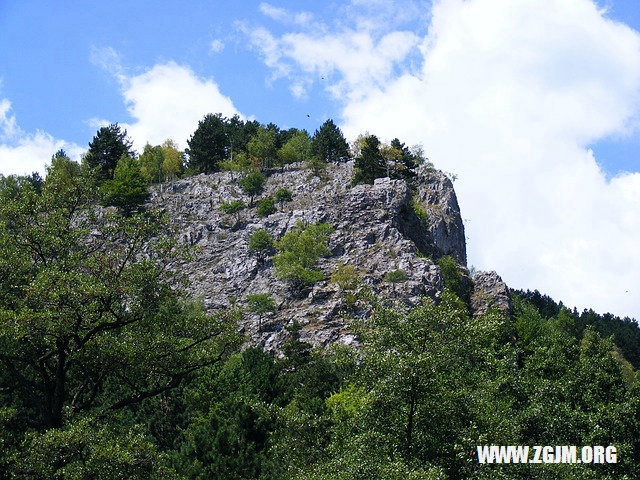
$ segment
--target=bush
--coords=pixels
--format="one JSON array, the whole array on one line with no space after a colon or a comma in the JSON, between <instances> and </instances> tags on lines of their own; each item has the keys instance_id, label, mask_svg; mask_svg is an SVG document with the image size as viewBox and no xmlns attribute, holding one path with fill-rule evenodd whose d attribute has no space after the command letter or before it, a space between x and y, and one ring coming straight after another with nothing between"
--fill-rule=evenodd
<instances>
[{"instance_id":1,"label":"bush","mask_svg":"<svg viewBox=\"0 0 640 480\"><path fill-rule=\"evenodd\" d=\"M280 252L276 257L274 261L277 276L290 283L292 288L297 289L313 284L323 278L323 273L315 269L319 258L330 254L328 247L328 237L334 230L328 223L322 223L306 226L300 221L295 229L287 233L280 241L276 242L276 247Z\"/></svg>"},{"instance_id":2,"label":"bush","mask_svg":"<svg viewBox=\"0 0 640 480\"><path fill-rule=\"evenodd\" d=\"M344 291L352 291L357 288L359 283L359 279L356 273L355 267L352 265L346 265L341 262L338 266L336 270L331 277L331 281L339 286L340 289Z\"/></svg>"},{"instance_id":3,"label":"bush","mask_svg":"<svg viewBox=\"0 0 640 480\"><path fill-rule=\"evenodd\" d=\"M282 188L278 189L275 194L275 202L279 204L292 201L292 192L286 188Z\"/></svg>"},{"instance_id":4,"label":"bush","mask_svg":"<svg viewBox=\"0 0 640 480\"><path fill-rule=\"evenodd\" d=\"M258 229L250 236L249 241L249 250L256 253L259 257L264 258L273 247L273 239L271 235L266 230L262 229Z\"/></svg>"},{"instance_id":5,"label":"bush","mask_svg":"<svg viewBox=\"0 0 640 480\"><path fill-rule=\"evenodd\" d=\"M256 213L260 217L265 217L270 215L276 212L275 203L274 199L271 197L262 198L258 204Z\"/></svg>"},{"instance_id":6,"label":"bush","mask_svg":"<svg viewBox=\"0 0 640 480\"><path fill-rule=\"evenodd\" d=\"M398 270L390 271L385 275L385 279L387 282L395 284L396 283L400 283L405 281L409 278L405 270L399 269Z\"/></svg>"},{"instance_id":7,"label":"bush","mask_svg":"<svg viewBox=\"0 0 640 480\"><path fill-rule=\"evenodd\" d=\"M452 257L447 255L437 260L437 263L441 270L444 283L446 287L454 293L462 300L467 303L469 303L471 293L470 289L471 285L463 280L462 276L455 261Z\"/></svg>"},{"instance_id":8,"label":"bush","mask_svg":"<svg viewBox=\"0 0 640 480\"><path fill-rule=\"evenodd\" d=\"M246 204L241 200L233 200L235 201L221 203L220 210L224 213L230 215L234 215L235 221L237 224L240 219L240 212L246 208Z\"/></svg>"},{"instance_id":9,"label":"bush","mask_svg":"<svg viewBox=\"0 0 640 480\"><path fill-rule=\"evenodd\" d=\"M253 171L242 178L239 182L239 184L244 193L250 196L250 206L253 206L254 197L262 192L266 178L261 172L257 171Z\"/></svg>"},{"instance_id":10,"label":"bush","mask_svg":"<svg viewBox=\"0 0 640 480\"><path fill-rule=\"evenodd\" d=\"M99 193L102 204L106 206L115 206L124 214L128 216L145 202L149 197L149 193L147 187L147 182L141 171L138 161L129 157L123 156L118 162L114 172L113 179L106 181L100 188Z\"/></svg>"}]
</instances>

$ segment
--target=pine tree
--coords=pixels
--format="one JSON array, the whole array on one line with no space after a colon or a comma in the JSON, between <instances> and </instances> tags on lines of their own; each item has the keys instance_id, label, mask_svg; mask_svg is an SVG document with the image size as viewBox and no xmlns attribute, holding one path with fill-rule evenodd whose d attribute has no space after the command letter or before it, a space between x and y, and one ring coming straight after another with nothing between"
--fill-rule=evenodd
<instances>
[{"instance_id":1,"label":"pine tree","mask_svg":"<svg viewBox=\"0 0 640 480\"><path fill-rule=\"evenodd\" d=\"M312 155L317 157L321 160L327 162L337 162L344 161L349 158L348 149L348 145L340 129L329 119L319 129L315 131L312 141L311 148Z\"/></svg>"},{"instance_id":2,"label":"pine tree","mask_svg":"<svg viewBox=\"0 0 640 480\"><path fill-rule=\"evenodd\" d=\"M89 149L84 159L86 165L94 171L96 179L101 182L112 179L119 160L124 156L130 157L134 156L131 142L127 136L126 130L121 130L118 124L112 124L108 126L100 128L89 145Z\"/></svg>"},{"instance_id":3,"label":"pine tree","mask_svg":"<svg viewBox=\"0 0 640 480\"><path fill-rule=\"evenodd\" d=\"M230 140L227 136L225 129L225 125L226 119L219 113L217 114L207 114L199 123L197 128L194 133L187 142L188 144L186 151L189 157L189 167L199 173L209 173L218 171L220 163L225 159L227 150L230 149Z\"/></svg>"},{"instance_id":4,"label":"pine tree","mask_svg":"<svg viewBox=\"0 0 640 480\"><path fill-rule=\"evenodd\" d=\"M380 151L380 140L374 135L369 135L363 139L360 155L356 158L354 175L352 179L352 185L367 183L372 185L375 179L387 176L387 167L385 159Z\"/></svg>"}]
</instances>

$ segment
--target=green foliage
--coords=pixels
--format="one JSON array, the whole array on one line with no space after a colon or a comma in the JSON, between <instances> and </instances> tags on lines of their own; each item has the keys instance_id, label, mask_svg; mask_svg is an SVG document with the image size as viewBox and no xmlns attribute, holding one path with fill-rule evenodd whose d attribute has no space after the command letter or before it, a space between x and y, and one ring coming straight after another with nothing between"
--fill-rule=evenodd
<instances>
[{"instance_id":1,"label":"green foliage","mask_svg":"<svg viewBox=\"0 0 640 480\"><path fill-rule=\"evenodd\" d=\"M311 157L311 139L306 131L298 131L277 151L278 163L281 165L285 165L298 162L303 162Z\"/></svg>"},{"instance_id":2,"label":"green foliage","mask_svg":"<svg viewBox=\"0 0 640 480\"><path fill-rule=\"evenodd\" d=\"M252 161L253 166L260 169L265 169L272 168L275 164L277 160L277 146L276 148L277 137L276 130L260 127L256 133L247 144L247 152L249 157Z\"/></svg>"},{"instance_id":3,"label":"green foliage","mask_svg":"<svg viewBox=\"0 0 640 480\"><path fill-rule=\"evenodd\" d=\"M401 269L390 271L385 274L385 281L395 284L396 283L400 283L405 282L408 278L406 271Z\"/></svg>"},{"instance_id":4,"label":"green foliage","mask_svg":"<svg viewBox=\"0 0 640 480\"><path fill-rule=\"evenodd\" d=\"M161 147L163 154L162 172L165 179L174 182L176 177L181 173L183 169L184 159L182 154L178 149L177 145L172 139L167 139L162 145Z\"/></svg>"},{"instance_id":5,"label":"green foliage","mask_svg":"<svg viewBox=\"0 0 640 480\"><path fill-rule=\"evenodd\" d=\"M355 166L352 181L352 185L363 184L373 184L376 178L384 177L388 175L386 161L380 150L380 140L374 135L370 135L363 138L362 145L358 156L355 161Z\"/></svg>"},{"instance_id":6,"label":"green foliage","mask_svg":"<svg viewBox=\"0 0 640 480\"><path fill-rule=\"evenodd\" d=\"M141 172L147 182L151 184L163 182L164 177L163 171L164 153L161 146L152 146L147 143L144 148L143 152L139 159Z\"/></svg>"},{"instance_id":7,"label":"green foliage","mask_svg":"<svg viewBox=\"0 0 640 480\"><path fill-rule=\"evenodd\" d=\"M411 201L411 208L413 212L424 224L428 224L429 220L428 214L426 210L422 204L412 196Z\"/></svg>"},{"instance_id":8,"label":"green foliage","mask_svg":"<svg viewBox=\"0 0 640 480\"><path fill-rule=\"evenodd\" d=\"M291 191L284 187L278 189L275 193L275 202L279 204L281 204L292 201L293 196Z\"/></svg>"},{"instance_id":9,"label":"green foliage","mask_svg":"<svg viewBox=\"0 0 640 480\"><path fill-rule=\"evenodd\" d=\"M21 446L21 453L15 455L12 470L20 473L17 478L52 478L70 480L82 479L109 480L117 478L138 479L142 480L166 478L172 473L164 464L165 460L150 439L145 436L143 427L136 425L123 431L115 431L98 419L86 417L69 424L63 429L51 429L44 432L31 432L25 438Z\"/></svg>"},{"instance_id":10,"label":"green foliage","mask_svg":"<svg viewBox=\"0 0 640 480\"><path fill-rule=\"evenodd\" d=\"M245 194L250 196L250 206L253 206L254 197L262 192L266 178L261 172L257 171L252 171L239 180L239 184L241 188Z\"/></svg>"},{"instance_id":11,"label":"green foliage","mask_svg":"<svg viewBox=\"0 0 640 480\"><path fill-rule=\"evenodd\" d=\"M459 270L456 262L452 257L447 255L442 257L437 260L437 263L440 268L445 286L462 300L468 304L470 300L471 290L472 287L470 282L465 282Z\"/></svg>"},{"instance_id":12,"label":"green foliage","mask_svg":"<svg viewBox=\"0 0 640 480\"><path fill-rule=\"evenodd\" d=\"M319 162L338 162L348 160L348 145L341 131L334 123L331 119L327 119L319 129L315 131L311 144L311 155L317 158Z\"/></svg>"},{"instance_id":13,"label":"green foliage","mask_svg":"<svg viewBox=\"0 0 640 480\"><path fill-rule=\"evenodd\" d=\"M194 171L200 173L209 173L218 171L220 168L220 163L225 159L227 151L230 147L231 142L227 135L225 125L226 119L219 113L217 114L208 114L198 123L198 127L188 141L188 147L185 151L189 157L189 167Z\"/></svg>"},{"instance_id":14,"label":"green foliage","mask_svg":"<svg viewBox=\"0 0 640 480\"><path fill-rule=\"evenodd\" d=\"M331 282L337 284L342 291L352 291L356 289L360 283L355 267L352 265L347 265L342 262L340 262L337 267L336 271L331 275Z\"/></svg>"},{"instance_id":15,"label":"green foliage","mask_svg":"<svg viewBox=\"0 0 640 480\"><path fill-rule=\"evenodd\" d=\"M67 420L82 412L121 409L175 387L187 376L204 365L218 361L236 342L233 323L226 317L212 318L173 287L180 280L166 267L178 258L177 242L166 234L171 231L166 218L151 213L124 218L117 215L95 216L90 194L82 187L85 182L67 173L74 165L65 160L53 162L40 197L28 186L2 190L0 206L0 244L3 254L0 258L0 357L5 374L0 374L0 392L11 391L20 398L20 411L24 421L44 429L63 426ZM15 238L30 240L16 243Z\"/></svg>"},{"instance_id":16,"label":"green foliage","mask_svg":"<svg viewBox=\"0 0 640 480\"><path fill-rule=\"evenodd\" d=\"M100 128L89 144L89 148L83 160L88 168L92 171L93 175L99 184L105 181L113 178L117 164L122 157L133 157L132 142L128 139L126 130L122 131L117 123Z\"/></svg>"},{"instance_id":17,"label":"green foliage","mask_svg":"<svg viewBox=\"0 0 640 480\"><path fill-rule=\"evenodd\" d=\"M270 294L266 293L261 293L257 294L252 294L247 296L248 309L252 312L260 315L261 314L275 311L276 307L273 299Z\"/></svg>"},{"instance_id":18,"label":"green foliage","mask_svg":"<svg viewBox=\"0 0 640 480\"><path fill-rule=\"evenodd\" d=\"M272 235L264 229L259 229L254 232L250 236L248 245L250 251L255 252L261 257L265 257L273 248L274 244Z\"/></svg>"},{"instance_id":19,"label":"green foliage","mask_svg":"<svg viewBox=\"0 0 640 480\"><path fill-rule=\"evenodd\" d=\"M251 294L247 296L248 309L252 312L258 315L259 319L259 331L263 330L262 329L262 317L264 313L276 311L276 306L274 301L271 295L267 293L260 293L256 294Z\"/></svg>"},{"instance_id":20,"label":"green foliage","mask_svg":"<svg viewBox=\"0 0 640 480\"><path fill-rule=\"evenodd\" d=\"M261 199L258 203L257 207L256 212L259 217L265 217L270 215L276 212L275 202L273 197L269 196Z\"/></svg>"},{"instance_id":21,"label":"green foliage","mask_svg":"<svg viewBox=\"0 0 640 480\"><path fill-rule=\"evenodd\" d=\"M220 210L224 213L228 215L233 215L236 225L240 220L240 212L247 207L243 200L234 200L229 202L222 202L220 205Z\"/></svg>"},{"instance_id":22,"label":"green foliage","mask_svg":"<svg viewBox=\"0 0 640 480\"><path fill-rule=\"evenodd\" d=\"M230 202L222 202L220 206L221 211L226 214L232 214L230 215L236 214L246 208L246 204L241 200L235 200Z\"/></svg>"},{"instance_id":23,"label":"green foliage","mask_svg":"<svg viewBox=\"0 0 640 480\"><path fill-rule=\"evenodd\" d=\"M280 251L274 260L277 276L291 284L292 288L297 289L313 284L323 278L322 272L316 270L317 262L319 258L330 254L327 244L329 235L335 230L329 224L323 223L306 226L300 222L294 230L286 233L283 238L276 243L276 248Z\"/></svg>"},{"instance_id":24,"label":"green foliage","mask_svg":"<svg viewBox=\"0 0 640 480\"><path fill-rule=\"evenodd\" d=\"M328 165L328 163L321 159L321 157L313 155L307 162L305 166L310 170L314 176L322 177L322 176Z\"/></svg>"},{"instance_id":25,"label":"green foliage","mask_svg":"<svg viewBox=\"0 0 640 480\"><path fill-rule=\"evenodd\" d=\"M113 179L105 181L99 190L99 194L101 203L106 206L115 206L126 215L130 215L134 211L144 204L149 197L147 183L141 171L139 162L132 158L126 156L121 158L116 167L114 174Z\"/></svg>"}]
</instances>

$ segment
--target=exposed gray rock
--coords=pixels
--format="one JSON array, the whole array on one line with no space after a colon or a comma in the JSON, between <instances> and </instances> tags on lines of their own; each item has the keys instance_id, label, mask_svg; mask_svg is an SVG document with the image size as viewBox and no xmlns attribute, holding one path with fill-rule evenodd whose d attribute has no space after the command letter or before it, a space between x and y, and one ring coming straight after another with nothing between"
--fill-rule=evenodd
<instances>
[{"instance_id":1,"label":"exposed gray rock","mask_svg":"<svg viewBox=\"0 0 640 480\"><path fill-rule=\"evenodd\" d=\"M474 287L471 299L471 306L475 316L479 316L494 308L507 313L511 313L511 297L509 289L498 274L494 271L488 272L480 272L476 273L473 279Z\"/></svg>"},{"instance_id":2,"label":"exposed gray rock","mask_svg":"<svg viewBox=\"0 0 640 480\"><path fill-rule=\"evenodd\" d=\"M297 320L302 326L301 339L323 345L333 342L353 343L354 338L343 321L343 312L349 309L344 294L329 279L340 263L354 266L363 284L374 292L414 305L425 295L436 300L443 288L441 273L434 260L443 255L451 255L463 266L466 262L464 229L452 183L443 173L430 169L421 169L410 187L405 181L386 178L377 179L373 185L349 186L354 162L330 165L324 179L311 176L309 171L296 164L269 174L263 195L273 195L278 188L285 187L293 192L293 201L281 206L280 210L265 218L258 218L255 208L244 209L238 221L220 211L220 203L238 199L249 201L237 184L238 174L228 172L190 177L176 182L172 189L166 185L152 189L151 205L167 210L183 242L196 247L196 259L181 266L189 278L191 291L211 310L225 309L234 304L245 305L247 294L270 292L278 306L276 314L262 317L263 329L259 331L257 317L248 314L242 326L251 343L276 351L287 337L286 326ZM278 239L299 223L329 222L335 230L330 239L331 256L320 260L319 266L326 279L298 295L293 295L287 285L277 278L270 260L263 262L249 251L248 242L251 233L262 227ZM408 281L392 285L385 281L385 274L396 269L406 270ZM426 219L415 214L415 201L428 213Z\"/></svg>"}]
</instances>

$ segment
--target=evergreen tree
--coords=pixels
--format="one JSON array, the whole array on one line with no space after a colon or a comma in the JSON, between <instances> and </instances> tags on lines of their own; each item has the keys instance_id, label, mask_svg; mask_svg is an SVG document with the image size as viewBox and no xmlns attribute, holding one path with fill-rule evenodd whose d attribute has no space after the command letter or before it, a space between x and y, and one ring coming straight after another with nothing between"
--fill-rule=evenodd
<instances>
[{"instance_id":1,"label":"evergreen tree","mask_svg":"<svg viewBox=\"0 0 640 480\"><path fill-rule=\"evenodd\" d=\"M311 148L312 155L316 156L321 160L327 162L337 162L344 161L349 158L348 149L348 145L340 129L335 125L331 119L328 119L319 129L315 131L312 141Z\"/></svg>"},{"instance_id":2,"label":"evergreen tree","mask_svg":"<svg viewBox=\"0 0 640 480\"><path fill-rule=\"evenodd\" d=\"M118 124L112 124L108 126L100 128L89 145L89 149L84 158L86 165L93 170L95 176L98 181L102 182L113 178L114 172L119 160L124 156L133 157L132 142L128 139L126 130L122 131Z\"/></svg>"},{"instance_id":3,"label":"evergreen tree","mask_svg":"<svg viewBox=\"0 0 640 480\"><path fill-rule=\"evenodd\" d=\"M380 140L374 135L370 135L363 138L360 154L355 161L355 168L352 183L354 185L365 183L372 185L375 179L387 176L387 165L385 159L380 151Z\"/></svg>"},{"instance_id":4,"label":"evergreen tree","mask_svg":"<svg viewBox=\"0 0 640 480\"><path fill-rule=\"evenodd\" d=\"M197 128L194 133L187 142L188 144L186 151L189 157L189 167L197 172L206 174L219 171L221 162L225 159L227 151L230 147L231 143L227 135L225 128L226 119L219 113L217 114L207 114L199 123Z\"/></svg>"}]
</instances>

